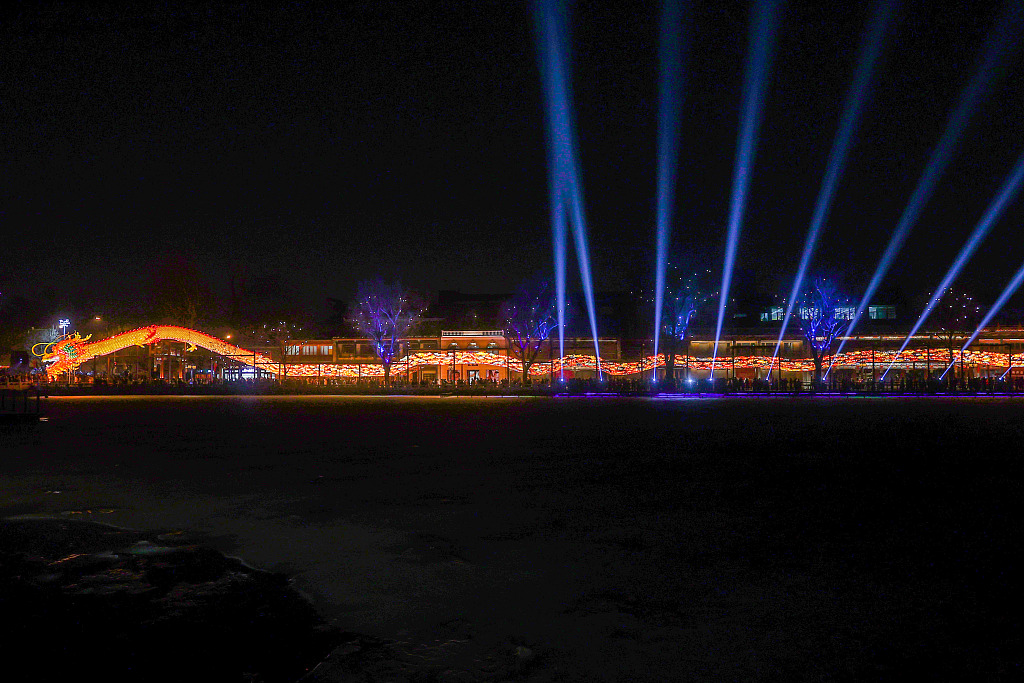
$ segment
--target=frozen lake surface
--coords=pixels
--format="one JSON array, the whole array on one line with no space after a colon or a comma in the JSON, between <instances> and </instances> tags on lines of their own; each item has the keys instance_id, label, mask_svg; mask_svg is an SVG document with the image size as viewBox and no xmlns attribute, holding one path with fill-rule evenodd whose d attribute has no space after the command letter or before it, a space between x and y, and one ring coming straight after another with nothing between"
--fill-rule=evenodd
<instances>
[{"instance_id":1,"label":"frozen lake surface","mask_svg":"<svg viewBox=\"0 0 1024 683\"><path fill-rule=\"evenodd\" d=\"M307 397L65 397L46 400L46 423L0 431L2 515L61 516L144 530L177 531L260 568L287 572L325 618L344 629L397 641L407 652L428 651L446 668L485 681L487 657L529 647L521 672L528 680L643 680L874 679L914 673L928 678L994 680L1019 676L1023 647L1015 599L1020 587L1021 453L1024 442L1024 399L727 399L713 400Z\"/></svg>"}]
</instances>

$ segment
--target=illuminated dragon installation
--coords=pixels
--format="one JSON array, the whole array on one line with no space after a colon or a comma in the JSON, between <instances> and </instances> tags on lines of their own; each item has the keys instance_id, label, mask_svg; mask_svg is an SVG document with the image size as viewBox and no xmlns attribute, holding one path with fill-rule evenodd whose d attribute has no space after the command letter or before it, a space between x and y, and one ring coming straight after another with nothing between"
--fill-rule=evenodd
<instances>
[{"instance_id":1,"label":"illuminated dragon installation","mask_svg":"<svg viewBox=\"0 0 1024 683\"><path fill-rule=\"evenodd\" d=\"M279 363L263 353L243 348L203 332L173 325L150 325L92 342L76 333L51 343L38 345L32 351L43 360L51 377L73 370L89 360L133 346L142 346L164 341L175 341L187 344L190 352L202 347L216 354L227 357L244 366L256 368L269 375L297 378L370 378L383 376L383 368L380 364L308 363ZM522 374L522 361L490 351L429 351L413 353L392 363L392 374L397 376L416 369L461 365L504 368L510 373ZM927 349L904 350L896 360L897 352L863 350L848 352L838 355L834 363L835 367L884 368L895 359L895 368L925 368L928 362ZM767 371L772 362L771 356L701 357L680 355L676 359L677 370L708 371L714 361L716 366ZM586 355L569 354L561 358L537 360L530 368L529 374L538 377L563 371L595 370L595 357ZM601 368L611 376L635 375L665 365L664 353L638 361L622 362L601 361ZM1006 368L1008 357L1005 353L982 351L964 351L963 362L971 367ZM815 368L811 359L776 359L775 368L785 371L810 372ZM933 349L930 360L932 368L940 371L951 365L946 351Z\"/></svg>"},{"instance_id":2,"label":"illuminated dragon installation","mask_svg":"<svg viewBox=\"0 0 1024 683\"><path fill-rule=\"evenodd\" d=\"M247 366L259 368L273 374L279 372L279 365L268 356L255 351L247 350L202 332L183 327L167 325L151 325L115 335L101 341L89 342L91 335L82 337L75 333L50 344L37 344L33 349L34 354L41 357L49 375L55 375L75 369L80 365L98 356L106 355L133 346L144 346L163 341L175 341L187 343L189 352L201 347L220 355L235 358Z\"/></svg>"}]
</instances>

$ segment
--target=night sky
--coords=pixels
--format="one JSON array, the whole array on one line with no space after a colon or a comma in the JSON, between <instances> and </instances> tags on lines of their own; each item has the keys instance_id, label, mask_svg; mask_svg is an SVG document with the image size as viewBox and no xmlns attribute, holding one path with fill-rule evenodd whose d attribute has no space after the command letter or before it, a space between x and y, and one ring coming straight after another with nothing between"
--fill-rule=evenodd
<instances>
[{"instance_id":1,"label":"night sky","mask_svg":"<svg viewBox=\"0 0 1024 683\"><path fill-rule=\"evenodd\" d=\"M154 259L172 252L193 258L218 288L226 287L228 268L286 275L309 308L319 310L327 297L350 298L357 280L383 274L422 290L504 291L551 263L543 103L530 4L474 1L260 5L86 7L75 3L7 8L1 26L0 103L5 148L1 216L7 249L0 292L29 294L47 287L82 289L98 297L134 297ZM902 3L894 17L815 264L866 284L961 89L971 78L999 7L996 2L942 3L921 0ZM596 286L625 290L652 278L659 4L579 2L572 4L573 87ZM868 3L789 2L782 15L733 293L784 293L793 275L870 8ZM718 273L721 265L747 39L748 4L698 2L691 11L674 235L680 248ZM884 285L916 296L939 280L1024 147L1024 66L1018 49L1008 56L967 127L949 167ZM959 281L990 302L1024 259L1024 199L1017 199Z\"/></svg>"}]
</instances>

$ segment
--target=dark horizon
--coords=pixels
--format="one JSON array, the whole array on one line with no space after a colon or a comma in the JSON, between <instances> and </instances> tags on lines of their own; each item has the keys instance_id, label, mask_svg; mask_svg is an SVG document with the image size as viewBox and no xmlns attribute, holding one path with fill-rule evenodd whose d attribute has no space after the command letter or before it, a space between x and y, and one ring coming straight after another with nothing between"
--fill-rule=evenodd
<instances>
[{"instance_id":1,"label":"dark horizon","mask_svg":"<svg viewBox=\"0 0 1024 683\"><path fill-rule=\"evenodd\" d=\"M9 12L0 33L8 46L2 101L8 152L2 209L10 256L0 291L5 297L54 290L112 302L136 297L152 263L170 254L192 259L217 292L225 292L231 269L285 278L306 308L322 314L327 297L348 301L358 280L381 275L422 291L508 292L534 272L552 268L543 107L530 4L490 2L355 3L340 9L285 6L258 11L242 6L207 8L46 6ZM964 2L954 6L903 2L894 16L813 269L840 273L864 288L963 86L970 80L1000 5ZM659 3L636 8L581 1L572 7L573 85L595 285L599 290L627 290L647 285L653 269ZM783 11L737 263L736 295L786 294L793 276L870 7L791 2ZM698 264L720 271L747 38L747 12L744 3L698 4L692 11L676 194L674 241ZM1016 49L994 76L934 193L882 287L916 297L934 287L1004 180L1024 141L1024 88ZM993 301L1024 257L1016 228L1024 217L1024 201L1014 201L955 284L983 302Z\"/></svg>"}]
</instances>

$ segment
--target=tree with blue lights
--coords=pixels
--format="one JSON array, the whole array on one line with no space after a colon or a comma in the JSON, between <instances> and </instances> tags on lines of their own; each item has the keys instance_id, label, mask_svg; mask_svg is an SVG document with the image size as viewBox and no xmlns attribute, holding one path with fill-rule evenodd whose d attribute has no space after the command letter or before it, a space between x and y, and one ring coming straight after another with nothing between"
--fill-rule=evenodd
<instances>
[{"instance_id":1,"label":"tree with blue lights","mask_svg":"<svg viewBox=\"0 0 1024 683\"><path fill-rule=\"evenodd\" d=\"M389 283L379 279L359 282L356 299L353 306L354 314L354 322L362 334L373 341L376 354L381 359L384 370L384 385L389 387L391 366L395 357L399 353L401 340L407 337L415 325L419 322L422 312L422 307L414 301L412 293L404 289L399 282Z\"/></svg>"},{"instance_id":2,"label":"tree with blue lights","mask_svg":"<svg viewBox=\"0 0 1024 683\"><path fill-rule=\"evenodd\" d=\"M545 341L557 326L555 317L556 303L552 285L547 280L536 278L521 285L511 297L502 304L499 317L509 349L522 362L523 384L529 383L529 370L535 361Z\"/></svg>"},{"instance_id":3,"label":"tree with blue lights","mask_svg":"<svg viewBox=\"0 0 1024 683\"><path fill-rule=\"evenodd\" d=\"M844 305L848 303L848 299L840 294L838 287L834 280L820 276L811 279L806 290L795 307L794 316L801 330L815 367L814 378L814 388L820 386L824 359L831 354L834 341L848 327L850 320Z\"/></svg>"},{"instance_id":4,"label":"tree with blue lights","mask_svg":"<svg viewBox=\"0 0 1024 683\"><path fill-rule=\"evenodd\" d=\"M666 288L663 301L661 330L663 342L661 346L664 350L666 372L665 377L670 383L674 382L676 354L683 346L690 332L692 319L703 307L711 297L703 285L709 271L684 275L682 270L673 266L666 275Z\"/></svg>"}]
</instances>

